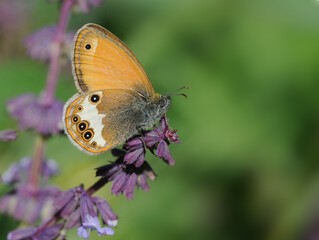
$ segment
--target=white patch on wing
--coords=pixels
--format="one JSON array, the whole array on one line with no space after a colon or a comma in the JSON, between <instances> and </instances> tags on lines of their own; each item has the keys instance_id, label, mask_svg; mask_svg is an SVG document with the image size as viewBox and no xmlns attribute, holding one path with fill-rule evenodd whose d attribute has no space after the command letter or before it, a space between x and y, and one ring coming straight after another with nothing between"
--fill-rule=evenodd
<instances>
[{"instance_id":1,"label":"white patch on wing","mask_svg":"<svg viewBox=\"0 0 319 240\"><path fill-rule=\"evenodd\" d=\"M94 132L93 138L89 141L90 145L94 140L97 144L97 146L101 146L102 147L106 145L106 142L102 136L102 130L103 128L102 119L107 115L103 114L99 114L97 108L96 109L97 104L93 104L89 102L89 98L93 93L85 97L83 101L80 103L83 107L82 111L77 113L79 116L81 120L85 120L89 122L89 128L92 128ZM102 91L98 92L93 92L97 94L98 94L102 97Z\"/></svg>"}]
</instances>

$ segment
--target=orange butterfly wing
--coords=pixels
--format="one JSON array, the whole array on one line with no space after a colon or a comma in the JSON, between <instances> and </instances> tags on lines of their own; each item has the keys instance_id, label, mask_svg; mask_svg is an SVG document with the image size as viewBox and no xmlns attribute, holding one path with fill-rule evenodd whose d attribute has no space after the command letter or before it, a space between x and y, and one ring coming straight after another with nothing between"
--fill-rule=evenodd
<instances>
[{"instance_id":1,"label":"orange butterfly wing","mask_svg":"<svg viewBox=\"0 0 319 240\"><path fill-rule=\"evenodd\" d=\"M93 91L105 89L127 89L134 90L146 97L153 97L155 93L151 83L140 63L134 55L125 44L110 32L99 25L93 24L86 24L77 32L74 43L73 62L73 71L77 88L81 92Z\"/></svg>"}]
</instances>

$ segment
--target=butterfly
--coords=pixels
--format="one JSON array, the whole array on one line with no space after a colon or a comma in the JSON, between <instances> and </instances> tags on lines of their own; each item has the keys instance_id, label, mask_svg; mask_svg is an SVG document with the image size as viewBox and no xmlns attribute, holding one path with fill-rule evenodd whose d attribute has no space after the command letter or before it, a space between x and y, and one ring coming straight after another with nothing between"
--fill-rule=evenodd
<instances>
[{"instance_id":1,"label":"butterfly","mask_svg":"<svg viewBox=\"0 0 319 240\"><path fill-rule=\"evenodd\" d=\"M155 93L152 85L142 66L134 55L124 43L109 31L99 25L90 23L83 26L76 34L74 40L72 60L73 74L78 93L69 99L64 107L63 120L65 132L73 144L82 150L90 154L100 154L122 143L143 129L147 129L153 126L167 111L171 104L171 98L167 95L162 95Z\"/></svg>"}]
</instances>

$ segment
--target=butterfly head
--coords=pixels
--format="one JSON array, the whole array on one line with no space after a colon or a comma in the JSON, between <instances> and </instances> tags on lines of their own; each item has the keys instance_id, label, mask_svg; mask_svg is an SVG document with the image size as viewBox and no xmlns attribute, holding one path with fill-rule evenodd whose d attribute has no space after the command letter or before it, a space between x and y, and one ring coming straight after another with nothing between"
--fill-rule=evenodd
<instances>
[{"instance_id":1,"label":"butterfly head","mask_svg":"<svg viewBox=\"0 0 319 240\"><path fill-rule=\"evenodd\" d=\"M149 112L155 123L156 122L168 111L168 110L171 105L171 96L179 96L177 95L183 96L186 98L187 98L186 94L182 93L177 94L175 93L183 89L188 89L188 87L187 86L183 86L183 87L177 90L172 92L165 95L163 95L155 94L153 100L148 102L148 106Z\"/></svg>"},{"instance_id":2,"label":"butterfly head","mask_svg":"<svg viewBox=\"0 0 319 240\"><path fill-rule=\"evenodd\" d=\"M154 98L151 99L153 100L147 100L146 104L145 115L146 122L142 125L146 128L148 128L152 126L161 119L162 116L166 113L169 108L171 104L171 100L170 96L156 94Z\"/></svg>"},{"instance_id":3,"label":"butterfly head","mask_svg":"<svg viewBox=\"0 0 319 240\"><path fill-rule=\"evenodd\" d=\"M170 96L166 95L160 95L158 101L159 111L161 116L165 113L166 113L170 106L172 101Z\"/></svg>"}]
</instances>

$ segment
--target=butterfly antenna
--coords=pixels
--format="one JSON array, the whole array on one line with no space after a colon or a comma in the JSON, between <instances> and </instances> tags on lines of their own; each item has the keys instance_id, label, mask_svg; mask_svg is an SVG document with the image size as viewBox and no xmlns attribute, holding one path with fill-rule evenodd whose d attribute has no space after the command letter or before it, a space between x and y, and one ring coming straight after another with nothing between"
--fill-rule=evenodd
<instances>
[{"instance_id":1,"label":"butterfly antenna","mask_svg":"<svg viewBox=\"0 0 319 240\"><path fill-rule=\"evenodd\" d=\"M186 98L184 99L187 99L187 95L183 93L179 94L171 94L166 96L182 96Z\"/></svg>"},{"instance_id":2,"label":"butterfly antenna","mask_svg":"<svg viewBox=\"0 0 319 240\"><path fill-rule=\"evenodd\" d=\"M165 95L170 96L171 96L172 93L175 93L183 89L188 89L188 86L184 86L178 89L168 93L168 94Z\"/></svg>"},{"instance_id":3,"label":"butterfly antenna","mask_svg":"<svg viewBox=\"0 0 319 240\"><path fill-rule=\"evenodd\" d=\"M188 86L184 86L180 88L165 95L168 96L180 96L178 95L183 96L187 99L187 95L183 93L177 94L172 94L184 89L188 89Z\"/></svg>"}]
</instances>

